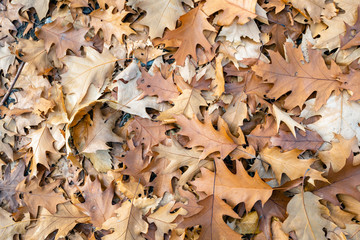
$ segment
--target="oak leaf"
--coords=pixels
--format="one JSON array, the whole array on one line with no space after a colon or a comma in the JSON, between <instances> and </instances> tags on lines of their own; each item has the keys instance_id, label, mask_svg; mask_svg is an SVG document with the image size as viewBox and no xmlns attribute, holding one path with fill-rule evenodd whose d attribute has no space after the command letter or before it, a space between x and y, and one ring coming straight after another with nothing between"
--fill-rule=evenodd
<instances>
[{"instance_id":1,"label":"oak leaf","mask_svg":"<svg viewBox=\"0 0 360 240\"><path fill-rule=\"evenodd\" d=\"M177 224L172 222L180 215L184 215L186 214L186 210L182 208L181 208L177 211L173 213L171 211L172 208L175 203L175 201L171 201L165 205L158 208L155 212L150 214L147 218L148 222L151 223L155 223L157 229L155 233L156 240L157 239L162 239L164 238L164 234L168 234L171 229L172 231L175 227L176 229Z\"/></svg>"},{"instance_id":2,"label":"oak leaf","mask_svg":"<svg viewBox=\"0 0 360 240\"><path fill-rule=\"evenodd\" d=\"M57 207L57 212L53 215L44 208L40 209L38 214L35 227L29 229L26 233L26 239L33 240L41 239L45 239L49 234L56 230L58 230L55 236L55 239L63 238L74 228L76 224L80 223L84 223L89 221L89 217L83 213L75 206L69 202L67 203L59 204Z\"/></svg>"},{"instance_id":3,"label":"oak leaf","mask_svg":"<svg viewBox=\"0 0 360 240\"><path fill-rule=\"evenodd\" d=\"M113 34L119 42L123 44L123 36L132 34L136 33L130 27L130 23L123 22L123 20L129 12L123 11L114 13L114 6L110 6L107 10L99 9L95 10L90 14L91 18L90 23L95 29L95 33L98 33L99 30L102 29L104 36L104 40L107 44L111 44L111 38Z\"/></svg>"},{"instance_id":4,"label":"oak leaf","mask_svg":"<svg viewBox=\"0 0 360 240\"><path fill-rule=\"evenodd\" d=\"M191 139L190 140L185 147L190 147L203 146L204 149L200 156L200 159L204 159L210 154L215 152L219 152L222 159L226 157L229 153L235 149L238 145L228 134L229 130L227 125L222 118L219 117L218 122L218 130L215 130L212 124L209 116L205 116L204 123L200 122L195 116L191 119L189 119L182 115L180 115L175 117L177 121L177 123L181 128L179 134L187 136Z\"/></svg>"},{"instance_id":5,"label":"oak leaf","mask_svg":"<svg viewBox=\"0 0 360 240\"><path fill-rule=\"evenodd\" d=\"M171 108L165 111L161 112L157 119L166 122L166 123L174 121L174 117L181 114L185 115L187 118L191 118L193 116L201 117L200 107L203 106L207 106L206 100L202 96L200 91L194 88L190 89L185 89L182 94L171 100L174 102L174 106Z\"/></svg>"},{"instance_id":6,"label":"oak leaf","mask_svg":"<svg viewBox=\"0 0 360 240\"><path fill-rule=\"evenodd\" d=\"M293 6L303 15L308 18L306 13L308 13L310 17L315 22L320 22L321 20L321 16L323 15L327 17L328 18L332 17L336 15L336 9L334 3L326 3L326 1L320 0L307 0L303 1L297 0L290 0L286 2L292 3Z\"/></svg>"},{"instance_id":7,"label":"oak leaf","mask_svg":"<svg viewBox=\"0 0 360 240\"><path fill-rule=\"evenodd\" d=\"M188 0L169 0L151 1L141 0L136 2L132 7L139 7L147 12L146 16L139 21L139 23L145 25L149 27L149 35L151 39L158 37L162 37L165 28L168 28L170 30L174 30L176 26L176 22L178 18L182 15L186 13L182 5L183 2L191 6L193 3Z\"/></svg>"},{"instance_id":8,"label":"oak leaf","mask_svg":"<svg viewBox=\"0 0 360 240\"><path fill-rule=\"evenodd\" d=\"M246 210L249 211L257 201L261 201L263 205L270 197L272 193L272 188L264 182L261 179L256 172L253 178L248 175L240 161L236 161L236 174L231 173L222 160L215 159L216 169L215 173L207 169L201 168L202 178L196 178L192 183L197 187L197 191L204 191L208 195L213 194L221 199L226 199L230 206L234 207L244 201Z\"/></svg>"},{"instance_id":9,"label":"oak leaf","mask_svg":"<svg viewBox=\"0 0 360 240\"><path fill-rule=\"evenodd\" d=\"M53 67L53 61L56 61L56 57L54 53L47 53L45 48L45 44L43 40L35 41L24 39L19 39L19 43L16 47L16 51L17 55L20 55L20 59L29 64L29 71L34 73L34 75L39 74L47 74Z\"/></svg>"},{"instance_id":10,"label":"oak leaf","mask_svg":"<svg viewBox=\"0 0 360 240\"><path fill-rule=\"evenodd\" d=\"M360 169L360 165L353 166L353 153L347 158L345 166L339 171L336 173L331 165L328 172L325 176L329 183L323 182L317 183L313 193L324 199L325 199L336 205L341 205L336 196L339 194L346 194L351 196L360 202L360 192L358 191L358 187L360 184L359 179Z\"/></svg>"},{"instance_id":11,"label":"oak leaf","mask_svg":"<svg viewBox=\"0 0 360 240\"><path fill-rule=\"evenodd\" d=\"M279 131L280 122L282 121L283 122L287 125L294 137L296 137L295 128L296 127L301 130L305 132L305 128L300 124L291 118L291 114L285 112L281 110L275 105L273 105L273 111L275 119L276 119L277 131Z\"/></svg>"},{"instance_id":12,"label":"oak leaf","mask_svg":"<svg viewBox=\"0 0 360 240\"><path fill-rule=\"evenodd\" d=\"M26 179L19 183L15 190L20 193L21 193L22 199L25 204L28 208L30 213L35 217L38 212L38 207L44 207L52 214L56 213L57 205L66 202L65 198L63 197L62 193L56 192L54 190L60 183L60 181L56 181L47 184L43 186L40 186L39 183L41 179L39 178L34 178L34 180L26 181Z\"/></svg>"},{"instance_id":13,"label":"oak leaf","mask_svg":"<svg viewBox=\"0 0 360 240\"><path fill-rule=\"evenodd\" d=\"M309 62L306 62L300 48L293 48L290 43L286 43L285 45L287 60L286 60L278 53L269 50L272 63L270 64L266 64L261 62L252 67L256 74L262 77L266 82L275 84L268 93L267 95L276 99L291 91L290 95L286 97L284 107L288 109L292 109L299 105L300 109L307 99L313 92L317 92L315 103L315 109L317 110L326 103L326 101L334 90L338 95L341 84L339 77L341 73L340 68L332 62L331 69L328 69L321 55L318 51L309 48ZM290 80L292 84L288 84Z\"/></svg>"},{"instance_id":14,"label":"oak leaf","mask_svg":"<svg viewBox=\"0 0 360 240\"><path fill-rule=\"evenodd\" d=\"M214 0L212 1L206 1L202 9L205 13L210 16L212 14L216 12L221 11L218 15L217 21L216 23L221 26L225 25L226 26L231 24L236 17L237 19L237 23L241 25L247 23L251 19L255 18L257 16L255 12L256 2L255 0L225 0L226 1L218 0Z\"/></svg>"},{"instance_id":15,"label":"oak leaf","mask_svg":"<svg viewBox=\"0 0 360 240\"><path fill-rule=\"evenodd\" d=\"M335 134L335 138L339 141L333 141L331 144L332 146L330 150L323 151L319 151L318 155L321 161L326 164L327 168L329 169L331 165L333 171L336 172L340 171L345 165L346 162L348 158L351 154L351 152L357 152L359 149L357 145L357 140L355 136L351 139L347 140L345 139L340 135Z\"/></svg>"},{"instance_id":16,"label":"oak leaf","mask_svg":"<svg viewBox=\"0 0 360 240\"><path fill-rule=\"evenodd\" d=\"M74 114L76 109L82 104L88 103L99 98L101 94L101 89L106 79L111 76L116 60L114 56L105 48L101 54L95 50L86 46L84 49L87 57L66 56L63 60L69 70L61 75L63 88L63 92L66 94L65 103L69 119ZM86 98L85 103L83 100L88 92L90 88L92 94Z\"/></svg>"},{"instance_id":17,"label":"oak leaf","mask_svg":"<svg viewBox=\"0 0 360 240\"><path fill-rule=\"evenodd\" d=\"M260 153L260 157L265 161L270 164L279 184L281 182L282 174L284 173L292 180L302 177L307 171L307 176L310 176L312 182L315 180L319 180L326 181L321 175L322 173L314 169L310 168L311 164L313 164L317 159L299 159L298 157L302 152L302 150L296 149L289 151L285 152L281 152L279 148L275 147L271 148L265 147Z\"/></svg>"},{"instance_id":18,"label":"oak leaf","mask_svg":"<svg viewBox=\"0 0 360 240\"><path fill-rule=\"evenodd\" d=\"M292 198L287 206L288 218L284 222L282 227L285 232L288 233L291 231L295 231L296 235L299 240L312 239L322 240L326 240L325 234L323 228L329 230L333 230L336 225L323 217L329 216L329 210L319 202L320 198L310 192L304 192L296 195Z\"/></svg>"},{"instance_id":19,"label":"oak leaf","mask_svg":"<svg viewBox=\"0 0 360 240\"><path fill-rule=\"evenodd\" d=\"M0 178L0 202L6 206L13 212L15 212L19 205L15 197L17 193L16 189L17 185L26 177L24 175L25 165L23 161L19 161L16 167L16 168L11 171L11 167L9 164L5 169L3 179Z\"/></svg>"},{"instance_id":20,"label":"oak leaf","mask_svg":"<svg viewBox=\"0 0 360 240\"><path fill-rule=\"evenodd\" d=\"M85 40L85 35L89 29L85 28L75 29L71 23L64 25L64 18L57 18L56 20L50 23L43 26L36 32L36 36L40 39L44 39L45 47L46 51L49 52L51 46L55 45L54 46L56 50L56 54L58 58L62 58L66 55L66 51L69 49L74 52L77 56L81 56L80 47L91 46L91 43Z\"/></svg>"},{"instance_id":21,"label":"oak leaf","mask_svg":"<svg viewBox=\"0 0 360 240\"><path fill-rule=\"evenodd\" d=\"M210 163L210 161L206 160L200 160L201 152L197 151L193 149L187 149L183 147L172 137L172 143L170 146L161 144L158 146L153 147L153 151L159 154L156 159L166 158L169 162L163 170L162 173L167 174L171 173L183 167L187 167L185 171L181 175L177 184L181 186L185 184L185 183L193 178L195 174L199 172L201 167Z\"/></svg>"},{"instance_id":22,"label":"oak leaf","mask_svg":"<svg viewBox=\"0 0 360 240\"><path fill-rule=\"evenodd\" d=\"M85 202L77 205L79 208L83 209L83 213L84 213L91 217L91 220L94 226L100 228L105 221L115 215L115 210L121 205L117 204L113 205L112 202L114 195L114 188L113 183L103 191L101 184L98 178L93 181L92 182L89 176L85 178L85 182L84 186L79 187L80 190Z\"/></svg>"},{"instance_id":23,"label":"oak leaf","mask_svg":"<svg viewBox=\"0 0 360 240\"><path fill-rule=\"evenodd\" d=\"M204 37L203 31L206 30L216 32L215 28L206 20L207 18L206 14L200 9L200 5L180 17L181 26L175 30L166 32L162 40L176 40L180 42L177 47L179 47L174 56L176 60L177 64L183 66L186 58L188 55L192 56L196 61L197 59L196 48L198 44L203 47L206 53L211 51L211 45L205 36Z\"/></svg>"},{"instance_id":24,"label":"oak leaf","mask_svg":"<svg viewBox=\"0 0 360 240\"><path fill-rule=\"evenodd\" d=\"M178 228L185 228L192 227L200 224L202 228L200 234L199 239L223 239L221 240L230 239L241 239L241 235L232 230L223 220L223 216L229 216L236 219L239 219L239 216L233 211L231 207L218 197L213 195L211 195L200 201L199 200L198 204L203 207L200 212L190 217L184 219L178 226Z\"/></svg>"},{"instance_id":25,"label":"oak leaf","mask_svg":"<svg viewBox=\"0 0 360 240\"><path fill-rule=\"evenodd\" d=\"M36 11L40 20L44 18L46 15L49 9L49 4L50 0L39 1L35 0L14 0L10 2L13 4L22 4L23 6L22 10L26 10L33 7Z\"/></svg>"},{"instance_id":26,"label":"oak leaf","mask_svg":"<svg viewBox=\"0 0 360 240\"><path fill-rule=\"evenodd\" d=\"M311 150L316 151L321 147L324 142L320 135L317 132L313 131L306 130L306 132L305 133L301 131L296 130L296 137L291 133L280 129L278 136L271 136L270 141L272 146L280 146L283 150L287 151L291 150L295 148L306 151L307 150Z\"/></svg>"},{"instance_id":27,"label":"oak leaf","mask_svg":"<svg viewBox=\"0 0 360 240\"><path fill-rule=\"evenodd\" d=\"M307 125L306 127L312 130L317 132L323 139L325 141L332 142L335 138L335 134L339 134L346 139L350 139L356 136L358 140L358 144L360 144L360 128L359 124L360 114L360 104L357 102L349 100L350 96L347 92L343 92L340 96L333 95L329 98L324 106L318 110L317 110L314 99L311 99L306 102L306 106L301 113L300 117L309 118L316 115L321 115L321 119L313 123Z\"/></svg>"},{"instance_id":28,"label":"oak leaf","mask_svg":"<svg viewBox=\"0 0 360 240\"><path fill-rule=\"evenodd\" d=\"M103 237L104 240L110 240L114 239L123 240L132 240L143 239L140 233L147 233L148 229L148 225L142 218L141 211L130 202L128 201L122 203L121 207L115 210L116 216L108 219L107 221L103 223L102 228L107 229L114 229L114 232L110 234Z\"/></svg>"},{"instance_id":29,"label":"oak leaf","mask_svg":"<svg viewBox=\"0 0 360 240\"><path fill-rule=\"evenodd\" d=\"M244 121L244 120L248 118L248 111L246 102L246 98L245 94L241 94L234 97L229 105L226 109L226 111L222 116L222 117L229 126L229 128L233 134L237 134L237 131L238 127L242 126Z\"/></svg>"},{"instance_id":30,"label":"oak leaf","mask_svg":"<svg viewBox=\"0 0 360 240\"><path fill-rule=\"evenodd\" d=\"M25 234L26 232L26 227L29 225L30 221L29 214L21 221L15 222L11 216L11 213L10 213L6 211L2 208L0 208L0 235L1 239L7 240L11 240L13 239L15 234Z\"/></svg>"},{"instance_id":31,"label":"oak leaf","mask_svg":"<svg viewBox=\"0 0 360 240\"><path fill-rule=\"evenodd\" d=\"M168 106L164 104L158 103L157 97L146 96L144 99L143 92L138 89L137 80L141 77L141 73L138 66L136 62L134 61L123 71L118 74L114 79L118 81L117 84L118 87L117 92L117 100L119 104L114 107L125 112L139 116L143 118L151 118L146 111L146 108L152 108L160 111L164 111ZM126 81L129 83L124 83L121 79Z\"/></svg>"},{"instance_id":32,"label":"oak leaf","mask_svg":"<svg viewBox=\"0 0 360 240\"><path fill-rule=\"evenodd\" d=\"M77 145L78 149L81 153L94 153L100 150L107 150L111 148L105 143L110 142L122 142L122 138L115 134L112 130L115 126L114 126L119 114L113 114L109 116L103 116L100 109L100 105L96 105L93 111L93 119L91 123L87 127L87 129L80 131L79 135L73 135L73 139L77 138L80 140L73 140L79 142Z\"/></svg>"},{"instance_id":33,"label":"oak leaf","mask_svg":"<svg viewBox=\"0 0 360 240\"><path fill-rule=\"evenodd\" d=\"M134 142L135 146L138 146L143 144L145 151L149 151L153 146L157 145L161 142L165 140L167 138L166 134L165 134L168 128L168 127L158 122L152 121L148 119L144 119L137 116L135 116L135 118L127 125L127 129L129 136L132 133L136 134L132 137L132 141Z\"/></svg>"},{"instance_id":34,"label":"oak leaf","mask_svg":"<svg viewBox=\"0 0 360 240\"><path fill-rule=\"evenodd\" d=\"M143 91L143 95L146 96L158 96L158 98L159 102L166 101L168 101L172 99L178 97L179 93L176 86L174 84L172 80L172 76L166 79L164 79L161 73L159 68L154 68L156 69L152 72L155 74L151 75L143 69L141 68L142 77L137 80L138 88L139 88Z\"/></svg>"},{"instance_id":35,"label":"oak leaf","mask_svg":"<svg viewBox=\"0 0 360 240\"><path fill-rule=\"evenodd\" d=\"M351 97L348 99L354 101L360 100L360 80L359 82L360 76L360 71L355 71L354 69L350 69L350 70L349 74L344 75L344 81L341 87L345 89L350 90L352 93Z\"/></svg>"},{"instance_id":36,"label":"oak leaf","mask_svg":"<svg viewBox=\"0 0 360 240\"><path fill-rule=\"evenodd\" d=\"M47 126L46 125L41 128L35 131L28 135L28 138L31 138L31 142L28 146L28 148L32 148L32 155L33 153L31 168L31 175L36 177L37 173L37 165L40 164L49 169L47 153L48 152L57 154L58 153L54 147L53 144L55 140L52 135Z\"/></svg>"},{"instance_id":37,"label":"oak leaf","mask_svg":"<svg viewBox=\"0 0 360 240\"><path fill-rule=\"evenodd\" d=\"M15 60L15 55L12 54L9 48L9 44L7 43L5 43L4 47L1 47L0 50L0 69L2 69L4 73L8 73L7 72L9 68L11 64L12 65Z\"/></svg>"},{"instance_id":38,"label":"oak leaf","mask_svg":"<svg viewBox=\"0 0 360 240\"><path fill-rule=\"evenodd\" d=\"M254 207L258 214L260 219L259 220L259 227L264 233L268 240L269 239L275 238L276 237L272 235L272 228L271 226L272 218L275 217L282 221L284 221L285 220L287 216L286 211L286 207L289 202L292 199L288 197L280 190L274 190L271 197L269 199L262 207L260 202L259 202L254 205Z\"/></svg>"}]
</instances>

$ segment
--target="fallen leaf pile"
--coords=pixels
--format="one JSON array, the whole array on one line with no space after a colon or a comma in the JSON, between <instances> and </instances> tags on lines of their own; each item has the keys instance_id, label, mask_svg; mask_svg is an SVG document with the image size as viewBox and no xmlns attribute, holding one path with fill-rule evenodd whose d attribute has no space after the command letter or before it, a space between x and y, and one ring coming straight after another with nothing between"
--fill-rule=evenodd
<instances>
[{"instance_id":1,"label":"fallen leaf pile","mask_svg":"<svg viewBox=\"0 0 360 240\"><path fill-rule=\"evenodd\" d=\"M0 75L0 239L132 240L143 239L211 239L268 239L330 240L360 239L360 0L92 0L5 0L0 2Z\"/></svg>"}]
</instances>

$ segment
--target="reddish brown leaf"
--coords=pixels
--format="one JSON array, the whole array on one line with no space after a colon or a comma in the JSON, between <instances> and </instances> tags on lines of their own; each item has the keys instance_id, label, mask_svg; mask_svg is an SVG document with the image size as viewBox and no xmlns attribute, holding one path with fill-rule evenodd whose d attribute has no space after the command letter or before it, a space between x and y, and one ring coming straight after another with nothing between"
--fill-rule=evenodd
<instances>
[{"instance_id":1,"label":"reddish brown leaf","mask_svg":"<svg viewBox=\"0 0 360 240\"><path fill-rule=\"evenodd\" d=\"M293 149L295 148L306 151L307 150L312 150L317 151L321 146L324 142L320 135L317 132L313 131L306 130L306 133L302 132L303 131L296 130L296 139L294 136L291 132L287 132L283 130L280 129L279 132L278 136L272 136L270 140L272 146L279 146L284 150L288 151Z\"/></svg>"},{"instance_id":2,"label":"reddish brown leaf","mask_svg":"<svg viewBox=\"0 0 360 240\"><path fill-rule=\"evenodd\" d=\"M360 165L353 166L353 159L354 157L352 153L347 160L346 164L343 169L338 172L334 172L331 166L328 172L325 176L329 183L323 182L317 182L316 187L313 193L324 199L325 199L336 205L341 205L336 196L338 194L347 194L351 196L360 202L360 192L358 191L358 187L360 184Z\"/></svg>"},{"instance_id":3,"label":"reddish brown leaf","mask_svg":"<svg viewBox=\"0 0 360 240\"><path fill-rule=\"evenodd\" d=\"M199 205L203 207L201 211L195 215L184 219L178 226L178 228L184 228L191 227L197 225L201 225L202 229L200 233L199 239L222 239L225 235L227 239L241 239L241 235L233 231L223 220L223 216L228 216L232 217L236 219L240 217L225 203L225 202L216 196L211 195L198 202Z\"/></svg>"}]
</instances>

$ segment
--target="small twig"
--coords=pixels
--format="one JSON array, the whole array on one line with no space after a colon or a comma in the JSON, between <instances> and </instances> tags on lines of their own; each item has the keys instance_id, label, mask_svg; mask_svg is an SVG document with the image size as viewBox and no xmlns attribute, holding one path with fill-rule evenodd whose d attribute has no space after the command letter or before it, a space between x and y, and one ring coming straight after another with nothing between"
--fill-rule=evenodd
<instances>
[{"instance_id":1,"label":"small twig","mask_svg":"<svg viewBox=\"0 0 360 240\"><path fill-rule=\"evenodd\" d=\"M5 95L1 101L0 104L0 106L3 106L5 102L11 93L11 92L15 85L17 81L24 66L25 62L21 62L20 66L19 67L15 77L11 85L7 91Z\"/></svg>"}]
</instances>

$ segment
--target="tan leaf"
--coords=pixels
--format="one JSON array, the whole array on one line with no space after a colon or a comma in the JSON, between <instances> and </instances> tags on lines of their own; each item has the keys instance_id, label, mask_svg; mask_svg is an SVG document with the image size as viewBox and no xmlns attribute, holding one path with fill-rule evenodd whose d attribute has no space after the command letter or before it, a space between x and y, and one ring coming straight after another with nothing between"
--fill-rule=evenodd
<instances>
[{"instance_id":1,"label":"tan leaf","mask_svg":"<svg viewBox=\"0 0 360 240\"><path fill-rule=\"evenodd\" d=\"M7 73L9 66L12 65L15 59L15 55L12 54L9 48L9 44L7 43L5 43L4 47L1 47L0 50L0 69L2 69L4 73Z\"/></svg>"},{"instance_id":2,"label":"tan leaf","mask_svg":"<svg viewBox=\"0 0 360 240\"><path fill-rule=\"evenodd\" d=\"M129 12L124 11L113 13L114 9L114 6L110 6L107 10L99 9L95 10L90 14L91 18L90 24L95 27L95 33L102 29L104 36L104 40L107 44L111 44L111 38L113 34L119 42L123 44L123 35L129 35L135 33L130 27L130 23L124 23L123 20Z\"/></svg>"},{"instance_id":3,"label":"tan leaf","mask_svg":"<svg viewBox=\"0 0 360 240\"><path fill-rule=\"evenodd\" d=\"M324 106L318 110L316 110L316 105L315 107L313 98L305 102L306 106L301 113L300 117L309 118L316 115L321 115L321 119L313 123L307 125L306 127L312 130L317 132L322 137L324 141L332 142L335 138L334 134L338 134L346 139L350 139L356 136L358 140L358 144L360 144L360 128L359 124L360 120L360 103L353 101L349 101L349 95L347 92L343 92L340 96L333 95L329 98Z\"/></svg>"},{"instance_id":4,"label":"tan leaf","mask_svg":"<svg viewBox=\"0 0 360 240\"><path fill-rule=\"evenodd\" d=\"M11 213L10 213L6 211L2 208L0 208L0 235L1 239L6 240L13 240L15 234L22 234L26 233L26 229L25 229L30 223L29 213L25 215L27 216L21 221L15 222L11 216Z\"/></svg>"},{"instance_id":5,"label":"tan leaf","mask_svg":"<svg viewBox=\"0 0 360 240\"><path fill-rule=\"evenodd\" d=\"M56 153L58 153L54 147L53 144L55 140L51 134L47 126L45 126L28 135L29 138L31 138L31 142L28 147L28 148L32 148L33 157L32 159L31 170L31 174L32 176L36 176L37 172L37 164L40 164L49 169L48 161L47 152Z\"/></svg>"},{"instance_id":6,"label":"tan leaf","mask_svg":"<svg viewBox=\"0 0 360 240\"><path fill-rule=\"evenodd\" d=\"M112 130L115 126L114 126L116 121L120 114L113 114L107 117L103 116L100 109L100 105L99 104L94 107L93 113L93 119L85 133L85 130L79 135L73 135L73 138L80 138L77 142L79 141L78 148L81 153L94 153L100 150L107 150L111 148L105 143L110 142L122 142L122 138L115 134Z\"/></svg>"},{"instance_id":7,"label":"tan leaf","mask_svg":"<svg viewBox=\"0 0 360 240\"><path fill-rule=\"evenodd\" d=\"M265 161L270 164L275 174L278 183L281 183L281 179L283 172L292 180L303 177L306 172L307 174L305 175L310 176L312 183L316 180L326 181L326 179L320 175L323 173L311 168L310 165L317 159L299 159L298 157L302 152L302 150L294 149L290 151L285 152L281 152L279 148L275 147L271 148L265 147L260 153L260 157Z\"/></svg>"},{"instance_id":8,"label":"tan leaf","mask_svg":"<svg viewBox=\"0 0 360 240\"><path fill-rule=\"evenodd\" d=\"M202 9L208 16L216 12L221 11L218 16L216 24L221 25L230 25L236 17L237 19L237 24L245 24L251 19L255 18L257 15L255 14L256 0L224 0L226 1L218 0L212 0L214 1L209 1L205 3Z\"/></svg>"},{"instance_id":9,"label":"tan leaf","mask_svg":"<svg viewBox=\"0 0 360 240\"><path fill-rule=\"evenodd\" d=\"M332 148L330 150L324 151L319 151L319 156L320 160L326 164L328 169L331 166L334 172L338 172L339 171L345 166L347 158L350 156L351 152L357 152L359 149L357 145L357 140L355 136L351 139L347 140L340 135L336 134L335 135L335 139L339 141L335 142L334 140L331 144L332 144Z\"/></svg>"},{"instance_id":10,"label":"tan leaf","mask_svg":"<svg viewBox=\"0 0 360 240\"><path fill-rule=\"evenodd\" d=\"M325 219L324 216L329 216L329 210L324 206L319 203L320 198L310 192L306 192L304 193L295 195L290 201L287 207L288 217L284 222L282 227L285 232L288 233L291 231L295 231L296 235L299 240L313 239L320 240L326 240L325 234L323 228L329 230L333 230L335 225L330 221Z\"/></svg>"},{"instance_id":11,"label":"tan leaf","mask_svg":"<svg viewBox=\"0 0 360 240\"><path fill-rule=\"evenodd\" d=\"M120 240L132 240L143 239L140 233L147 233L148 229L148 224L142 219L142 215L139 209L133 205L130 201L124 201L119 209L115 210L116 216L109 219L103 223L102 228L105 229L112 229L115 231L110 234L103 237L104 240L111 240L115 239Z\"/></svg>"},{"instance_id":12,"label":"tan leaf","mask_svg":"<svg viewBox=\"0 0 360 240\"><path fill-rule=\"evenodd\" d=\"M175 213L171 213L171 209L175 203L175 201L171 201L165 205L158 208L154 213L150 214L147 218L150 224L151 223L155 223L157 229L155 233L156 240L157 239L162 239L164 238L164 234L168 234L170 230L172 230L178 225L175 223L171 223L180 215L185 215L187 211L185 209L181 208L177 211Z\"/></svg>"},{"instance_id":13,"label":"tan leaf","mask_svg":"<svg viewBox=\"0 0 360 240\"><path fill-rule=\"evenodd\" d=\"M187 0L167 0L153 1L139 0L141 1L136 1L133 7L138 7L146 11L146 16L139 21L139 23L145 25L149 27L149 35L152 39L158 37L162 37L166 27L170 30L174 30L176 26L176 22L178 18L182 15L186 13L182 5L183 1L189 5L193 5L191 1Z\"/></svg>"},{"instance_id":14,"label":"tan leaf","mask_svg":"<svg viewBox=\"0 0 360 240\"><path fill-rule=\"evenodd\" d=\"M305 133L305 128L300 124L291 118L291 114L285 112L281 110L275 105L273 105L273 112L276 119L277 129L278 132L280 124L281 121L285 123L288 127L294 136L295 137L296 137L295 128L296 127L304 131Z\"/></svg>"},{"instance_id":15,"label":"tan leaf","mask_svg":"<svg viewBox=\"0 0 360 240\"><path fill-rule=\"evenodd\" d=\"M35 227L29 229L26 233L26 239L33 240L44 239L51 233L56 230L58 230L55 236L55 239L63 238L74 228L77 223L84 223L89 221L89 217L83 213L76 207L72 203L68 202L69 203L59 204L57 208L57 212L53 215L44 208L41 208L38 214Z\"/></svg>"},{"instance_id":16,"label":"tan leaf","mask_svg":"<svg viewBox=\"0 0 360 240\"><path fill-rule=\"evenodd\" d=\"M24 7L23 6L22 10L26 10L33 7L36 11L40 20L44 18L45 17L47 13L49 8L49 4L50 0L36 1L38 0L14 0L10 3L15 4L22 4Z\"/></svg>"},{"instance_id":17,"label":"tan leaf","mask_svg":"<svg viewBox=\"0 0 360 240\"><path fill-rule=\"evenodd\" d=\"M143 92L139 90L137 84L137 80L141 77L141 73L135 61L134 61L123 71L114 78L118 81L117 100L119 105L113 107L131 114L137 115L143 118L151 118L146 111L146 108L151 108L156 109L161 111L166 110L167 106L158 102L157 97L152 97L148 96L144 98L143 96ZM121 78L129 82L127 83L121 82Z\"/></svg>"},{"instance_id":18,"label":"tan leaf","mask_svg":"<svg viewBox=\"0 0 360 240\"><path fill-rule=\"evenodd\" d=\"M66 56L63 60L68 67L68 71L61 75L63 88L63 91L66 95L65 100L65 104L69 118L74 114L76 109L82 104L88 103L99 98L101 94L101 89L106 79L111 76L116 60L114 56L105 48L101 54L95 50L85 46L86 57ZM91 90L91 85L94 89L91 96L87 96L86 101L83 101L89 90Z\"/></svg>"},{"instance_id":19,"label":"tan leaf","mask_svg":"<svg viewBox=\"0 0 360 240\"><path fill-rule=\"evenodd\" d=\"M162 145L162 144L153 148L152 150L160 154L156 158L160 159L164 158L170 161L167 165L165 169L164 168L162 174L168 174L173 172L182 167L187 166L186 170L181 175L178 182L180 186L184 185L187 181L191 180L195 174L199 172L202 166L210 164L211 162L207 160L200 160L201 152L196 151L193 149L187 149L183 147L172 137L172 142L171 146Z\"/></svg>"},{"instance_id":20,"label":"tan leaf","mask_svg":"<svg viewBox=\"0 0 360 240\"><path fill-rule=\"evenodd\" d=\"M173 99L174 105L173 107L165 111L161 112L157 119L166 122L166 123L175 121L175 119L174 119L176 115L184 114L186 117L191 118L194 116L201 117L200 108L202 106L207 106L207 104L205 100L201 95L201 91L198 90L194 88L190 89L185 89L182 94L177 97Z\"/></svg>"}]
</instances>

